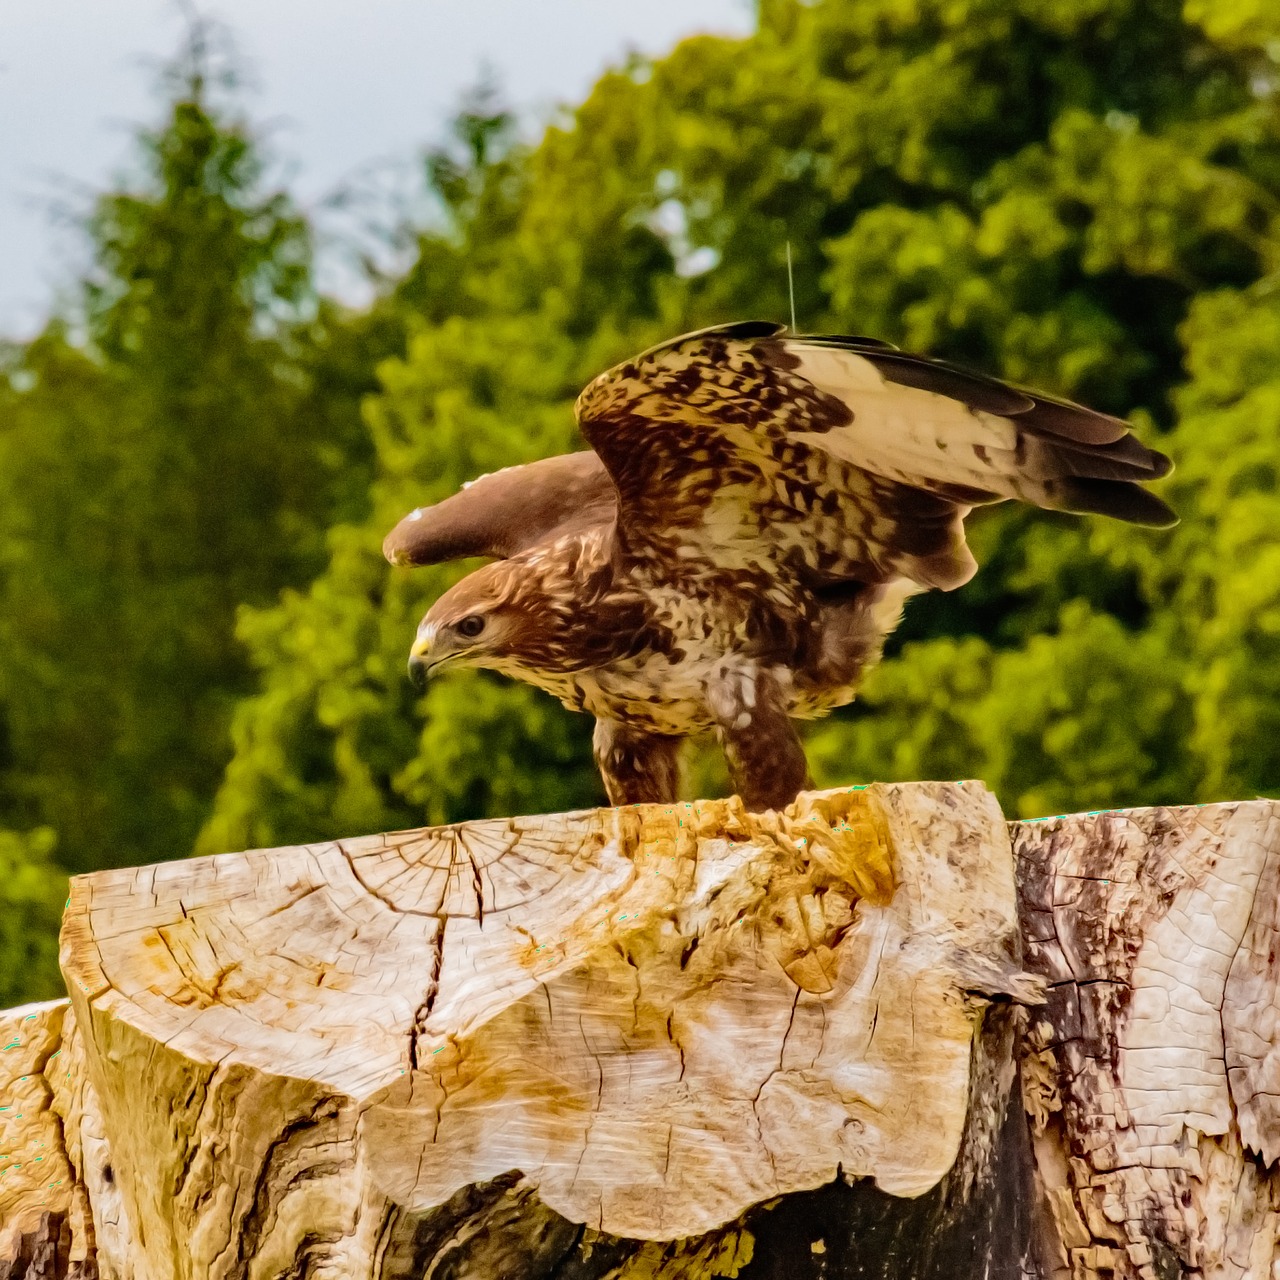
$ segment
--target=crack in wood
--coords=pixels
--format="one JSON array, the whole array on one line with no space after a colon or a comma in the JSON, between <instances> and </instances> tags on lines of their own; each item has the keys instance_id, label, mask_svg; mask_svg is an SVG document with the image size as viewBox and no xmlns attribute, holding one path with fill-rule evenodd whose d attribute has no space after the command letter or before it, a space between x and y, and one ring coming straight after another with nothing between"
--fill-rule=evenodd
<instances>
[{"instance_id":1,"label":"crack in wood","mask_svg":"<svg viewBox=\"0 0 1280 1280\"><path fill-rule=\"evenodd\" d=\"M422 910L404 906L396 903L381 893L366 881L357 868L353 857L340 841L334 844L350 869L352 875L365 893L397 915L406 915L434 919L440 919L440 910Z\"/></svg>"},{"instance_id":2,"label":"crack in wood","mask_svg":"<svg viewBox=\"0 0 1280 1280\"><path fill-rule=\"evenodd\" d=\"M479 925L483 929L485 910L483 883L479 866L473 854L468 848L467 857L471 867L473 876L473 885L476 897L477 907L476 917Z\"/></svg>"},{"instance_id":3,"label":"crack in wood","mask_svg":"<svg viewBox=\"0 0 1280 1280\"><path fill-rule=\"evenodd\" d=\"M419 1036L426 1034L426 1026L439 995L448 917L439 918L438 928L433 940L432 967L427 986L422 1000L417 1007L410 1025L408 1048L408 1060L411 1069L416 1070L419 1065L417 1045Z\"/></svg>"}]
</instances>

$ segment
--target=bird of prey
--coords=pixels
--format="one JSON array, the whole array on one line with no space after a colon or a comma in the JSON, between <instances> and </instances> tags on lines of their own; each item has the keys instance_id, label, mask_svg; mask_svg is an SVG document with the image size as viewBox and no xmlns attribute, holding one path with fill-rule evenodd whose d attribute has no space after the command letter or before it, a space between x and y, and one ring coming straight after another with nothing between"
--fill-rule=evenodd
<instances>
[{"instance_id":1,"label":"bird of prey","mask_svg":"<svg viewBox=\"0 0 1280 1280\"><path fill-rule=\"evenodd\" d=\"M590 449L484 475L437 505L409 513L386 538L383 551L394 565L418 565L471 556L495 557L435 600L419 626L409 665L416 679L445 667L487 667L535 685L596 718L594 753L611 803L673 802L678 792L678 748L686 736L712 729L723 746L733 786L749 809L783 808L808 784L806 760L792 720L817 717L850 700L914 592L960 587L978 568L965 541L964 518L976 506L1017 498L1047 509L1104 515L1159 528L1177 522L1170 508L1141 485L1169 473L1170 460L1140 443L1122 420L863 337L798 336L771 322L744 322L701 330L657 346L595 378L576 401L576 419Z\"/></svg>"}]
</instances>

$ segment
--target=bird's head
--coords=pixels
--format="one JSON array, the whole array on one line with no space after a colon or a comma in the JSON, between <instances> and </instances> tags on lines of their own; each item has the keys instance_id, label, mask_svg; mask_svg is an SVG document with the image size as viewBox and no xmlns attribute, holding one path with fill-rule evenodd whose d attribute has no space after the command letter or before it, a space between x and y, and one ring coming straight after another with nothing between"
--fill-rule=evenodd
<instances>
[{"instance_id":1,"label":"bird's head","mask_svg":"<svg viewBox=\"0 0 1280 1280\"><path fill-rule=\"evenodd\" d=\"M409 669L414 685L422 689L429 675L447 667L501 667L517 656L520 631L520 612L512 598L513 578L509 561L499 561L483 567L462 580L437 599L420 622L410 654Z\"/></svg>"}]
</instances>

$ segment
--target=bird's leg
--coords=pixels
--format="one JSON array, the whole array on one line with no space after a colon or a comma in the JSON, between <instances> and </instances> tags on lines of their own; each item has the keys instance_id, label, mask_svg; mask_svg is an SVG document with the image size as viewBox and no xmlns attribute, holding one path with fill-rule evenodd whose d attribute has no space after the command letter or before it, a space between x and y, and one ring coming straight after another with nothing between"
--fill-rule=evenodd
<instances>
[{"instance_id":1,"label":"bird's leg","mask_svg":"<svg viewBox=\"0 0 1280 1280\"><path fill-rule=\"evenodd\" d=\"M708 706L714 716L734 789L749 811L786 808L800 791L811 785L803 749L789 716L783 691L774 677L756 668L724 668L707 687Z\"/></svg>"},{"instance_id":2,"label":"bird's leg","mask_svg":"<svg viewBox=\"0 0 1280 1280\"><path fill-rule=\"evenodd\" d=\"M598 718L593 736L593 751L610 803L616 805L643 803L674 803L678 797L680 737L656 734L616 721Z\"/></svg>"}]
</instances>

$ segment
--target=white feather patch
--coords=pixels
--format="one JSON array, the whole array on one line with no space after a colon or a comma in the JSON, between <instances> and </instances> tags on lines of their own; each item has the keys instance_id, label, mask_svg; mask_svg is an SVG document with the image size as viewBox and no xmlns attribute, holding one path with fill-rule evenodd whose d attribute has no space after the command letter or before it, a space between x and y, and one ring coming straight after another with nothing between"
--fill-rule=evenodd
<instances>
[{"instance_id":1,"label":"white feather patch","mask_svg":"<svg viewBox=\"0 0 1280 1280\"><path fill-rule=\"evenodd\" d=\"M850 408L854 421L825 433L804 433L797 437L812 447L884 477L914 484L926 480L965 484L1002 491L1008 486L1001 478L1010 474L1017 440L1017 427L1004 417L972 409L948 396L887 381L869 360L853 352L789 342L787 350L801 358L797 373Z\"/></svg>"}]
</instances>

